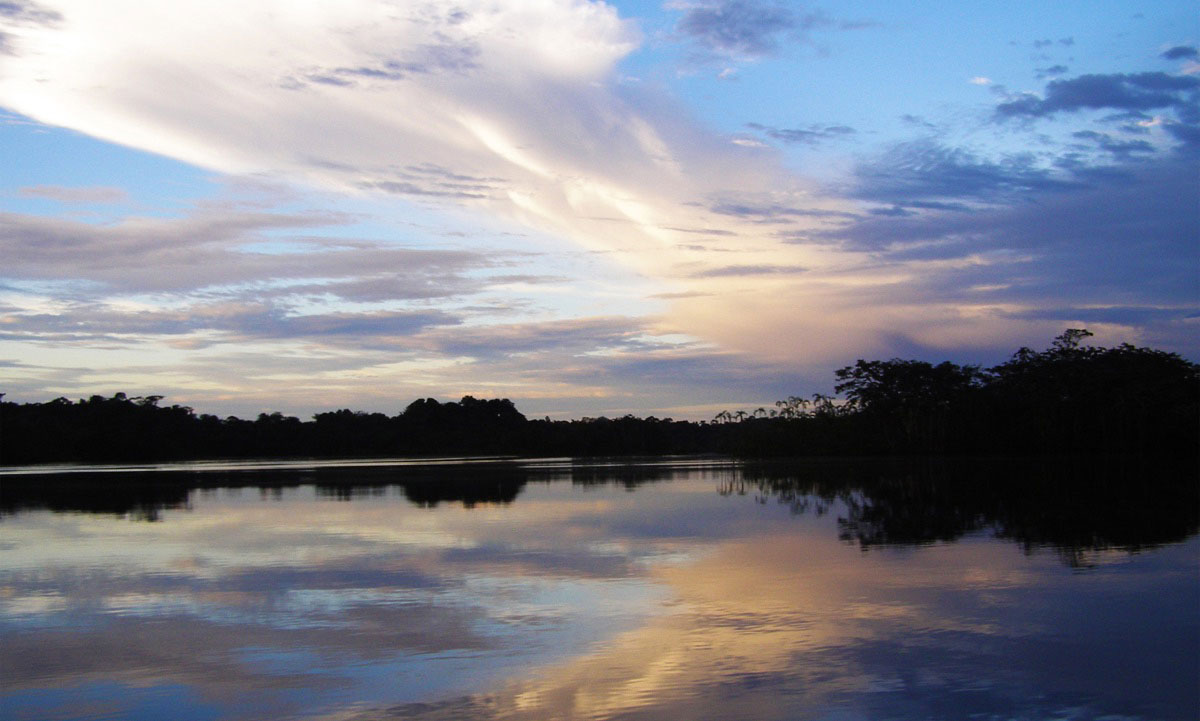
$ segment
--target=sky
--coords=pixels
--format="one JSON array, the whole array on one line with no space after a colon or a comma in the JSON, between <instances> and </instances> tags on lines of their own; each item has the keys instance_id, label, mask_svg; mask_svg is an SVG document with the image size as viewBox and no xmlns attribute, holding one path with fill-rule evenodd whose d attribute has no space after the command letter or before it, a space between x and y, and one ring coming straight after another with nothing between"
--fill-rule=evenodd
<instances>
[{"instance_id":1,"label":"sky","mask_svg":"<svg viewBox=\"0 0 1200 721\"><path fill-rule=\"evenodd\" d=\"M653 415L695 419L833 389L833 371L860 358L902 358L994 365L1022 346L1042 348L1067 327L1087 327L1101 345L1133 342L1200 359L1200 17L1193 2L860 2L469 0L463 2L268 0L3 0L0 11L0 392L19 403L126 391L220 415L281 411L302 417L342 407L395 414L415 398L510 397L527 416Z\"/></svg>"}]
</instances>

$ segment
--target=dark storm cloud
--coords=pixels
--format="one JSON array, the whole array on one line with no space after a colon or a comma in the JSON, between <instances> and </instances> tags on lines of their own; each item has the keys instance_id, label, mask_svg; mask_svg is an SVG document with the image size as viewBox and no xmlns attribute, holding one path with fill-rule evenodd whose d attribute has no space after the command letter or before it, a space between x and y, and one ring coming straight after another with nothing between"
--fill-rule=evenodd
<instances>
[{"instance_id":1,"label":"dark storm cloud","mask_svg":"<svg viewBox=\"0 0 1200 721\"><path fill-rule=\"evenodd\" d=\"M844 138L857 133L854 128L843 125L824 125L816 124L801 128L778 128L767 126L757 123L747 123L747 127L756 130L773 139L779 140L790 143L800 143L810 145L814 145L827 140Z\"/></svg>"},{"instance_id":2,"label":"dark storm cloud","mask_svg":"<svg viewBox=\"0 0 1200 721\"><path fill-rule=\"evenodd\" d=\"M1190 59L1196 59L1200 58L1200 53L1195 46L1175 46L1161 53L1161 57L1169 60Z\"/></svg>"},{"instance_id":3,"label":"dark storm cloud","mask_svg":"<svg viewBox=\"0 0 1200 721\"><path fill-rule=\"evenodd\" d=\"M1043 97L1028 95L1000 104L994 112L998 119L1022 117L1038 118L1051 116L1057 113L1078 111L1084 109L1114 109L1132 111L1142 111L1161 108L1194 109L1197 103L1196 92L1200 85L1200 78L1192 76L1178 76L1160 72L1144 72L1125 74L1089 74L1066 80L1054 80L1047 85Z\"/></svg>"}]
</instances>

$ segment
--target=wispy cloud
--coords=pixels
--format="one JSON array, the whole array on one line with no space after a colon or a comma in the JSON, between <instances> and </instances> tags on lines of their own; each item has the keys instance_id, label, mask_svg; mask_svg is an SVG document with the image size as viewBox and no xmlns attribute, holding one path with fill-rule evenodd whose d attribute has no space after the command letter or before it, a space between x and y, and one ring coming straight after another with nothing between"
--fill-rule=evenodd
<instances>
[{"instance_id":1,"label":"wispy cloud","mask_svg":"<svg viewBox=\"0 0 1200 721\"><path fill-rule=\"evenodd\" d=\"M857 131L853 128L845 125L830 125L814 124L801 128L778 128L751 122L747 123L746 127L758 131L771 138L789 143L800 143L810 145L815 145L824 141L840 139L855 135Z\"/></svg>"},{"instance_id":2,"label":"wispy cloud","mask_svg":"<svg viewBox=\"0 0 1200 721\"><path fill-rule=\"evenodd\" d=\"M699 278L711 278L787 274L792 275L806 272L807 268L800 266L756 265L732 265L712 268L696 272L692 277Z\"/></svg>"},{"instance_id":3,"label":"wispy cloud","mask_svg":"<svg viewBox=\"0 0 1200 721\"><path fill-rule=\"evenodd\" d=\"M263 212L198 210L184 218L127 218L116 224L98 225L58 218L0 213L0 246L7 260L1 275L13 281L78 281L91 284L101 293L194 293L214 288L254 285L259 293L289 288L296 292L337 292L341 284L390 283L389 299L446 297L478 288L479 281L467 281L464 272L491 265L493 261L480 254L463 251L405 249L376 241L308 235L302 231L344 224L349 218L334 214L288 214ZM255 245L269 240L291 244L270 252L255 251ZM279 230L294 232L278 237Z\"/></svg>"},{"instance_id":4,"label":"wispy cloud","mask_svg":"<svg viewBox=\"0 0 1200 721\"><path fill-rule=\"evenodd\" d=\"M21 196L49 199L68 204L113 204L126 202L129 194L124 189L116 187L71 187L42 185L22 188L18 191Z\"/></svg>"},{"instance_id":5,"label":"wispy cloud","mask_svg":"<svg viewBox=\"0 0 1200 721\"><path fill-rule=\"evenodd\" d=\"M1047 169L1032 154L1016 154L997 160L982 158L965 149L945 146L933 140L923 139L895 145L883 154L860 165L856 171L858 183L853 192L862 199L912 206L913 201L934 201L947 198L993 202L1032 190L1063 190L1078 186L1079 182Z\"/></svg>"},{"instance_id":6,"label":"wispy cloud","mask_svg":"<svg viewBox=\"0 0 1200 721\"><path fill-rule=\"evenodd\" d=\"M1068 72L1069 68L1067 66L1059 64L1035 69L1037 79L1044 79L1050 77L1054 77L1062 75Z\"/></svg>"}]
</instances>

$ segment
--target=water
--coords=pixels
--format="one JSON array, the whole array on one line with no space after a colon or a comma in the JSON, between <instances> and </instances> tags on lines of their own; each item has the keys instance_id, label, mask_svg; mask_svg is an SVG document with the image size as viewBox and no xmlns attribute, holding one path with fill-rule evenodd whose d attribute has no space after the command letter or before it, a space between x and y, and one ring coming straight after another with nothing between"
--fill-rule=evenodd
<instances>
[{"instance_id":1,"label":"water","mask_svg":"<svg viewBox=\"0 0 1200 721\"><path fill-rule=\"evenodd\" d=\"M572 463L568 460L415 464L234 464L148 469L59 469L55 476L0 474L0 719L829 719L1194 719L1200 712L1200 508L1193 469L981 462L897 464L832 461L785 467L753 467L702 459L662 459L638 465Z\"/></svg>"}]
</instances>

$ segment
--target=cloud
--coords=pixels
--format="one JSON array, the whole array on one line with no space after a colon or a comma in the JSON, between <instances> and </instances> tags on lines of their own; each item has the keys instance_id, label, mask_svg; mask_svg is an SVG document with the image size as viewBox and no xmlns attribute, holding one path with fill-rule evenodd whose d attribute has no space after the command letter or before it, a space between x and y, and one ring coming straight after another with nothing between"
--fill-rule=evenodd
<instances>
[{"instance_id":1,"label":"cloud","mask_svg":"<svg viewBox=\"0 0 1200 721\"><path fill-rule=\"evenodd\" d=\"M633 351L606 357L586 359L558 370L547 369L547 374L569 383L584 383L602 380L612 387L632 390L636 393L651 393L669 389L687 391L689 404L728 403L735 397L758 403L769 403L795 394L798 387L829 387L829 377L799 370L792 365L767 361L753 355L691 348L677 349Z\"/></svg>"},{"instance_id":2,"label":"cloud","mask_svg":"<svg viewBox=\"0 0 1200 721\"><path fill-rule=\"evenodd\" d=\"M1109 134L1089 130L1072 132L1072 137L1084 140L1093 140L1099 148L1110 153L1115 156L1124 158L1137 153L1148 154L1156 151L1155 146L1146 140L1117 140Z\"/></svg>"},{"instance_id":3,"label":"cloud","mask_svg":"<svg viewBox=\"0 0 1200 721\"><path fill-rule=\"evenodd\" d=\"M798 26L799 20L792 11L785 6L745 0L726 0L725 2L695 6L689 9L677 24L677 31L715 53L752 58L773 54L778 48L779 36L789 32Z\"/></svg>"},{"instance_id":4,"label":"cloud","mask_svg":"<svg viewBox=\"0 0 1200 721\"><path fill-rule=\"evenodd\" d=\"M1033 190L1051 191L1068 189L1080 186L1078 182L1070 178L1056 176L1052 170L1043 167L1033 155L1015 154L996 161L982 158L965 149L948 147L929 138L897 144L879 156L859 165L855 172L857 184L851 192L858 198L920 208L913 201L927 202L945 198L994 202Z\"/></svg>"},{"instance_id":5,"label":"cloud","mask_svg":"<svg viewBox=\"0 0 1200 721\"><path fill-rule=\"evenodd\" d=\"M135 294L157 292L188 294L208 289L253 285L259 294L294 286L293 292L335 293L345 287L349 297L361 297L369 283L376 298L402 299L448 297L478 289L482 283L466 279L465 271L491 266L494 261L478 253L448 250L415 250L368 240L305 235L302 231L279 237L276 232L335 227L351 220L339 214L291 214L241 210L224 211L199 209L182 218L126 218L114 224L99 225L54 218L0 212L0 247L7 260L0 276L13 281L72 281L93 284L95 293ZM284 248L267 252L253 250L257 243L287 241Z\"/></svg>"},{"instance_id":6,"label":"cloud","mask_svg":"<svg viewBox=\"0 0 1200 721\"><path fill-rule=\"evenodd\" d=\"M1047 319L1058 321L1072 320L1085 323L1116 324L1131 326L1153 326L1157 324L1168 323L1194 318L1196 313L1200 311L1200 305L1170 307L1113 305L1077 306L1069 306L1028 308L1013 312L1011 316L1020 318Z\"/></svg>"},{"instance_id":7,"label":"cloud","mask_svg":"<svg viewBox=\"0 0 1200 721\"><path fill-rule=\"evenodd\" d=\"M53 200L66 204L113 204L127 202L128 194L124 189L116 187L71 187L42 185L20 188L19 194L26 197L35 197Z\"/></svg>"},{"instance_id":8,"label":"cloud","mask_svg":"<svg viewBox=\"0 0 1200 721\"><path fill-rule=\"evenodd\" d=\"M1141 111L1164 108L1195 109L1197 101L1194 93L1200 88L1200 78L1170 75L1162 72L1143 72L1128 74L1089 74L1066 80L1054 80L1046 86L1044 96L1026 95L997 106L995 114L998 119L1021 117L1042 118L1065 112L1074 112L1085 109L1114 109L1132 111Z\"/></svg>"},{"instance_id":9,"label":"cloud","mask_svg":"<svg viewBox=\"0 0 1200 721\"><path fill-rule=\"evenodd\" d=\"M1189 156L1177 155L1123 163L1120 174L1092 175L1088 181L1069 188L1044 187L1028 189L1019 201L1003 203L965 213L936 212L900 218L874 217L824 231L824 235L855 248L874 251L893 262L919 261L930 265L921 282L945 298L968 299L976 286L995 286L1003 289L988 296L991 302L1058 306L1094 304L1098 307L1129 305L1165 309L1195 306L1196 290L1194 271L1200 259L1194 239L1200 236L1200 219L1194 211L1194 163Z\"/></svg>"},{"instance_id":10,"label":"cloud","mask_svg":"<svg viewBox=\"0 0 1200 721\"><path fill-rule=\"evenodd\" d=\"M1057 64L1051 66L1039 68L1036 69L1036 77L1039 79L1044 79L1048 77L1053 77L1067 73L1069 69L1066 65Z\"/></svg>"},{"instance_id":11,"label":"cloud","mask_svg":"<svg viewBox=\"0 0 1200 721\"><path fill-rule=\"evenodd\" d=\"M804 128L784 129L767 126L757 123L747 123L746 127L759 131L771 138L790 143L800 143L810 145L814 145L827 140L844 138L857 133L854 128L844 125L827 125L815 124Z\"/></svg>"},{"instance_id":12,"label":"cloud","mask_svg":"<svg viewBox=\"0 0 1200 721\"><path fill-rule=\"evenodd\" d=\"M608 349L645 347L644 335L647 331L646 321L627 317L588 317L584 318L510 324L496 324L480 327L445 329L425 333L419 340L422 347L454 356L466 356L477 359L489 359L551 351L558 356Z\"/></svg>"},{"instance_id":13,"label":"cloud","mask_svg":"<svg viewBox=\"0 0 1200 721\"><path fill-rule=\"evenodd\" d=\"M748 60L758 59L776 54L782 42L803 40L810 31L818 29L832 29L851 30L874 26L870 22L839 21L818 10L800 13L782 3L757 0L720 0L686 5L686 11L676 25L676 32L702 49L704 53L719 57Z\"/></svg>"},{"instance_id":14,"label":"cloud","mask_svg":"<svg viewBox=\"0 0 1200 721\"><path fill-rule=\"evenodd\" d=\"M29 316L55 315L54 303L153 294L173 312L215 303L266 303L261 320L274 334L317 331L280 318L335 317L337 313L422 313L434 302L462 325L430 327L416 334L432 377L468 384L450 366L455 353L499 361L539 340L503 326L519 311L554 316L559 292L491 295L486 272L520 260L495 255L489 235L494 227L533 229L539 242L595 251L619 287L595 294L595 303L619 298L622 312L659 312L662 301L641 301L652 292L735 292L739 286L785 281L787 274L729 275L729 252L740 253L737 265L815 269L848 263L825 250L781 240L780 231L797 233L855 215L844 200L821 195L815 185L784 170L775 154L733 145L727 136L706 132L659 93L617 83L617 65L640 41L639 31L605 4L559 1L542 4L467 1L453 14L436 1L395 6L351 0L298 14L290 3L216 1L163 7L126 0L105 4L59 0L52 6L68 20L57 29L2 26L38 52L7 63L0 79L0 102L27 116L230 174L286 179L323 191L389 201L398 216L413 208L443 218L479 218L484 229L454 242L471 250L423 251L353 234L343 226L356 220L339 214L196 208L179 218L126 218L105 226L9 214L1 236ZM671 321L669 332L703 340L710 331L703 316L687 313ZM169 335L163 342L201 344L237 332L229 318L221 329ZM322 349L349 347L353 333L295 337ZM790 12L792 33L844 23ZM488 369L498 379L520 379L524 371L516 364ZM847 136L845 126L822 125L811 132ZM571 332L543 330L551 339L570 345ZM594 274L574 274L575 283L598 288ZM604 346L604 339L579 330L578 338ZM590 303L575 287L567 304ZM366 342L382 347L381 333L363 333ZM517 274L543 276L557 273L521 268ZM308 76L335 78L341 83L312 82ZM494 334L482 329L503 320ZM613 391L588 386L587 394Z\"/></svg>"},{"instance_id":15,"label":"cloud","mask_svg":"<svg viewBox=\"0 0 1200 721\"><path fill-rule=\"evenodd\" d=\"M31 0L6 0L0 3L0 17L9 23L21 24L52 25L58 23L63 19L60 13L45 8L40 4Z\"/></svg>"},{"instance_id":16,"label":"cloud","mask_svg":"<svg viewBox=\"0 0 1200 721\"><path fill-rule=\"evenodd\" d=\"M788 205L768 201L764 202L757 198L748 198L743 200L729 199L716 202L709 208L713 213L745 219L755 223L773 224L778 223L787 223L797 218L811 218L823 220L855 217L855 214L848 211Z\"/></svg>"},{"instance_id":17,"label":"cloud","mask_svg":"<svg viewBox=\"0 0 1200 721\"><path fill-rule=\"evenodd\" d=\"M1058 39L1057 41L1048 38L1036 40L1032 42L1032 46L1036 49L1041 49L1055 45L1055 44L1066 47L1073 46L1075 41L1073 37L1066 37Z\"/></svg>"},{"instance_id":18,"label":"cloud","mask_svg":"<svg viewBox=\"0 0 1200 721\"><path fill-rule=\"evenodd\" d=\"M164 349L216 347L229 354L242 343L269 342L286 345L280 352L295 352L297 343L315 348L409 349L403 341L430 327L458 325L467 315L503 315L521 304L519 295L507 291L507 308L485 298L491 287L519 282L528 287L558 280L533 274L493 273L522 259L498 253L408 248L395 243L337 234L353 217L337 213L282 212L207 204L174 218L128 217L103 225L52 217L0 213L0 251L8 261L0 271L6 303L0 306L0 338L29 350L35 345L85 348L156 345ZM147 379L161 371L146 371ZM88 382L79 376L71 384Z\"/></svg>"},{"instance_id":19,"label":"cloud","mask_svg":"<svg viewBox=\"0 0 1200 721\"><path fill-rule=\"evenodd\" d=\"M1184 46L1175 46L1161 53L1161 57L1170 60L1189 59L1193 60L1200 59L1200 53L1195 46Z\"/></svg>"},{"instance_id":20,"label":"cloud","mask_svg":"<svg viewBox=\"0 0 1200 721\"><path fill-rule=\"evenodd\" d=\"M443 38L441 42L418 45L404 56L385 59L377 66L340 67L326 69L318 68L309 70L300 76L287 79L288 87L296 89L303 87L305 80L341 86L355 85L356 79L401 81L415 75L424 75L436 73L465 73L479 68L477 59L481 52L477 44L469 41L456 43Z\"/></svg>"},{"instance_id":21,"label":"cloud","mask_svg":"<svg viewBox=\"0 0 1200 721\"><path fill-rule=\"evenodd\" d=\"M0 331L0 339L33 342L62 342L67 340L81 342L110 341L126 336L166 336L191 334L201 331L218 331L223 343L259 339L335 339L340 338L371 339L367 344L377 346L382 340L410 336L429 326L460 323L458 318L443 311L334 313L296 315L271 302L195 304L179 311L131 310L85 303L68 304L55 314L13 314L4 316ZM210 337L204 346L218 339Z\"/></svg>"},{"instance_id":22,"label":"cloud","mask_svg":"<svg viewBox=\"0 0 1200 721\"><path fill-rule=\"evenodd\" d=\"M786 174L772 154L752 151L702 129L660 94L617 83L617 63L638 45L640 32L606 4L557 0L535 6L514 2L466 1L453 14L438 2L407 3L403 9L365 0L340 3L309 13L292 12L285 2L239 3L227 0L175 7L171 12L131 0L115 0L102 11L93 3L59 0L53 6L71 21L56 29L3 26L38 53L7 63L0 81L0 102L25 115L229 174L257 174L341 193L395 197L397 213L408 203L429 212L473 215L523 227L586 249L609 252L633 272L655 277L672 274L678 262L677 228L704 226L760 249L772 242L769 235L731 217L697 212L707 198L729 187L755 190L803 188L806 182ZM826 134L845 133L841 126L827 126ZM799 29L818 21L797 17ZM309 76L336 79L336 83L310 81Z\"/></svg>"},{"instance_id":23,"label":"cloud","mask_svg":"<svg viewBox=\"0 0 1200 721\"><path fill-rule=\"evenodd\" d=\"M505 189L504 178L476 176L455 172L450 169L427 163L392 170L393 179L362 182L359 186L368 189L376 189L391 193L403 195L421 195L465 199L496 198L501 196Z\"/></svg>"},{"instance_id":24,"label":"cloud","mask_svg":"<svg viewBox=\"0 0 1200 721\"><path fill-rule=\"evenodd\" d=\"M904 114L899 117L906 124L918 127L924 130L933 131L937 130L939 127L921 116L910 114Z\"/></svg>"},{"instance_id":25,"label":"cloud","mask_svg":"<svg viewBox=\"0 0 1200 721\"><path fill-rule=\"evenodd\" d=\"M10 0L0 3L0 26L6 24L12 27L35 25L53 26L61 21L62 17L59 13L42 8L39 4L30 0ZM16 36L9 32L0 31L0 56L14 56L18 55Z\"/></svg>"},{"instance_id":26,"label":"cloud","mask_svg":"<svg viewBox=\"0 0 1200 721\"><path fill-rule=\"evenodd\" d=\"M697 278L712 278L738 276L753 276L783 274L796 274L805 272L809 269L799 266L759 265L731 265L703 270L695 273L692 277Z\"/></svg>"}]
</instances>

